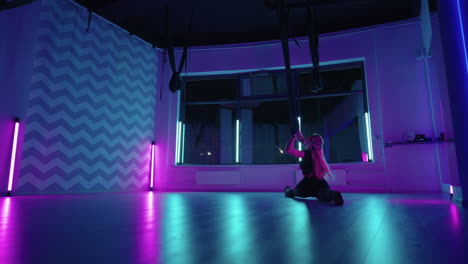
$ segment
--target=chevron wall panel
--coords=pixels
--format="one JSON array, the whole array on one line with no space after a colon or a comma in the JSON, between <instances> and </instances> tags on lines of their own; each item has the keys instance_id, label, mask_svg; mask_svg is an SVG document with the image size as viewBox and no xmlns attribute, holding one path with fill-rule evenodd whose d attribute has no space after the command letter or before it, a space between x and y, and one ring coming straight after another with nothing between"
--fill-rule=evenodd
<instances>
[{"instance_id":1,"label":"chevron wall panel","mask_svg":"<svg viewBox=\"0 0 468 264\"><path fill-rule=\"evenodd\" d=\"M86 32L88 14L85 9L69 1L43 0L42 4L30 96L26 124L20 175L16 189L17 193L38 193L79 192L117 190L136 190L146 188L148 183L150 151L150 145L153 135L156 83L156 52L149 45L94 15L88 32Z\"/></svg>"}]
</instances>

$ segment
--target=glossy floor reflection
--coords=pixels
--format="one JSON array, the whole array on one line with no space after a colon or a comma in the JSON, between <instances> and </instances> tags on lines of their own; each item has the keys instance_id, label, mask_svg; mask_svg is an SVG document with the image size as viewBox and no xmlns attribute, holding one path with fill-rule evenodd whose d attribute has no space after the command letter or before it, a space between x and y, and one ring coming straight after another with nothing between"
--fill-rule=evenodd
<instances>
[{"instance_id":1,"label":"glossy floor reflection","mask_svg":"<svg viewBox=\"0 0 468 264\"><path fill-rule=\"evenodd\" d=\"M185 263L365 263L468 263L468 215L466 210L450 202L445 196L439 195L349 194L345 194L346 204L342 207L336 207L310 199L286 199L279 193L141 193L112 193L69 195L17 197L0 197L0 263Z\"/></svg>"}]
</instances>

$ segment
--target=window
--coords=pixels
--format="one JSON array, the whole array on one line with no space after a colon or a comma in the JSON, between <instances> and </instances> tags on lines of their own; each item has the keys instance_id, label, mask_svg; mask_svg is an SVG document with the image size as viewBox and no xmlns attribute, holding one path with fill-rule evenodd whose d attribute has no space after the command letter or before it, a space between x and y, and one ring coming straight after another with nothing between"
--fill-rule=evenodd
<instances>
[{"instance_id":1,"label":"window","mask_svg":"<svg viewBox=\"0 0 468 264\"><path fill-rule=\"evenodd\" d=\"M186 82L186 87L181 106L182 106L180 119L183 120L182 125L178 129L178 143L177 147L179 151L178 163L215 165L218 164L233 164L235 161L235 145L234 143L237 107L238 79L231 79L194 80Z\"/></svg>"},{"instance_id":2,"label":"window","mask_svg":"<svg viewBox=\"0 0 468 264\"><path fill-rule=\"evenodd\" d=\"M192 78L186 77L185 81L186 85L181 94L180 123L178 127L178 164L220 165L225 164L286 164L297 163L298 159L284 153L284 148L290 137L289 132L290 123L288 97L285 74L282 70L226 76L211 76ZM328 162L333 163L365 162L372 161L369 131L369 124L364 72L362 63L322 66L321 73L323 88L319 90L313 90L311 69L294 69L293 74L293 88L298 91L296 100L299 106L301 128L305 136L318 133L325 137L324 151Z\"/></svg>"},{"instance_id":3,"label":"window","mask_svg":"<svg viewBox=\"0 0 468 264\"><path fill-rule=\"evenodd\" d=\"M290 136L289 131L289 108L287 100L276 100L272 101L259 101L254 103L251 107L242 109L243 113L241 117L243 128L241 132L243 153L241 157L242 163L261 164L271 164L294 163L297 159L284 153L284 148Z\"/></svg>"}]
</instances>

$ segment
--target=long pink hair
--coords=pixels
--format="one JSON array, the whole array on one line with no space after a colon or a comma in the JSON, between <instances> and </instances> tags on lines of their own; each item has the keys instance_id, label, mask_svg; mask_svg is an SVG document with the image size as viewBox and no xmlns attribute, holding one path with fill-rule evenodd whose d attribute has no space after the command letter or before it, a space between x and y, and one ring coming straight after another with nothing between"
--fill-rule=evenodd
<instances>
[{"instance_id":1,"label":"long pink hair","mask_svg":"<svg viewBox=\"0 0 468 264\"><path fill-rule=\"evenodd\" d=\"M309 144L307 144L311 151L313 165L314 173L317 178L322 179L326 177L328 175L333 180L333 176L331 172L327 162L324 157L323 146L324 139L318 134L315 134L307 138L307 140Z\"/></svg>"}]
</instances>

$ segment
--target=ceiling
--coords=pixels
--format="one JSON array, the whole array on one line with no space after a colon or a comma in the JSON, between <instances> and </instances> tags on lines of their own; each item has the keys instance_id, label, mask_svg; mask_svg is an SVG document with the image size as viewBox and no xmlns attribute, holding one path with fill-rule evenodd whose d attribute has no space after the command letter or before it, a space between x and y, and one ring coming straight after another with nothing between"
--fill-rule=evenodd
<instances>
[{"instance_id":1,"label":"ceiling","mask_svg":"<svg viewBox=\"0 0 468 264\"><path fill-rule=\"evenodd\" d=\"M267 7L265 3L273 0L126 0L75 0L75 1L133 34L158 47L167 47L166 20L165 21L166 5L168 10L171 38L175 46L192 46L215 45L272 40L279 39L279 28L275 10ZM339 31L354 28L374 25L412 18L419 16L420 0L309 0L315 6L318 17L318 29L320 34ZM306 36L307 13L305 8L291 8L289 12L289 31L290 37ZM436 0L429 0L431 11L437 11ZM289 4L305 3L307 0L285 0ZM191 31L189 25L192 17Z\"/></svg>"}]
</instances>

